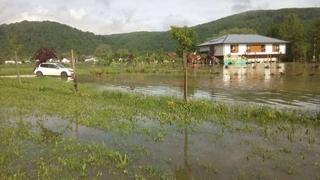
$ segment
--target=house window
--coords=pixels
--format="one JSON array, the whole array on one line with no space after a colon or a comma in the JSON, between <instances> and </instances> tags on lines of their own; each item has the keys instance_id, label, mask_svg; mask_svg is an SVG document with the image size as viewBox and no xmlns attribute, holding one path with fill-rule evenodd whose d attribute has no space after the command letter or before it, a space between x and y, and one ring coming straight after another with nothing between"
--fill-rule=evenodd
<instances>
[{"instance_id":1,"label":"house window","mask_svg":"<svg viewBox=\"0 0 320 180\"><path fill-rule=\"evenodd\" d=\"M239 49L237 44L232 44L231 47L231 53L238 53L238 51Z\"/></svg>"},{"instance_id":2,"label":"house window","mask_svg":"<svg viewBox=\"0 0 320 180\"><path fill-rule=\"evenodd\" d=\"M247 46L246 52L249 53L251 52L251 47L252 46L248 45Z\"/></svg>"},{"instance_id":3,"label":"house window","mask_svg":"<svg viewBox=\"0 0 320 180\"><path fill-rule=\"evenodd\" d=\"M273 52L279 52L280 51L280 47L279 44L273 44Z\"/></svg>"},{"instance_id":4,"label":"house window","mask_svg":"<svg viewBox=\"0 0 320 180\"><path fill-rule=\"evenodd\" d=\"M266 52L266 50L265 45L261 45L261 52Z\"/></svg>"},{"instance_id":5,"label":"house window","mask_svg":"<svg viewBox=\"0 0 320 180\"><path fill-rule=\"evenodd\" d=\"M266 51L265 46L264 44L252 44L248 45L247 51L249 49L248 53L249 52L254 53L265 52Z\"/></svg>"}]
</instances>

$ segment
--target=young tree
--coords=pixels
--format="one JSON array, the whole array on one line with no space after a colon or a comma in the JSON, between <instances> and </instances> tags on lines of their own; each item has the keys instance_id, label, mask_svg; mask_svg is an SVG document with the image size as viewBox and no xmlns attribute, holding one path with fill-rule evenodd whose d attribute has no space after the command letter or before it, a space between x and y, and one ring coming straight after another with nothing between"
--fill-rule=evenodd
<instances>
[{"instance_id":1,"label":"young tree","mask_svg":"<svg viewBox=\"0 0 320 180\"><path fill-rule=\"evenodd\" d=\"M119 58L127 58L129 56L130 52L126 49L118 49L115 54L116 57Z\"/></svg>"},{"instance_id":2,"label":"young tree","mask_svg":"<svg viewBox=\"0 0 320 180\"><path fill-rule=\"evenodd\" d=\"M195 31L187 27L181 27L171 26L171 32L172 38L178 42L178 45L177 50L181 50L183 59L184 69L184 99L186 103L187 101L187 52L193 50L195 50L197 40L197 36Z\"/></svg>"},{"instance_id":3,"label":"young tree","mask_svg":"<svg viewBox=\"0 0 320 180\"><path fill-rule=\"evenodd\" d=\"M112 61L111 60L111 59L113 55L113 51L111 46L106 44L100 44L96 49L94 55L95 53L95 56L101 60L105 60L104 61L106 65L110 65Z\"/></svg>"},{"instance_id":4,"label":"young tree","mask_svg":"<svg viewBox=\"0 0 320 180\"><path fill-rule=\"evenodd\" d=\"M17 41L16 36L12 34L10 34L8 38L10 51L14 54L14 56L16 68L17 77L20 85L22 84L20 75L20 71L18 63L18 54L20 51L22 47L22 45L20 45Z\"/></svg>"},{"instance_id":5,"label":"young tree","mask_svg":"<svg viewBox=\"0 0 320 180\"><path fill-rule=\"evenodd\" d=\"M42 48L38 49L34 55L33 59L34 57L34 59L39 61L36 62L36 66L37 66L42 63L47 61L48 60L52 58L57 58L55 51L53 49L45 48Z\"/></svg>"},{"instance_id":6,"label":"young tree","mask_svg":"<svg viewBox=\"0 0 320 180\"><path fill-rule=\"evenodd\" d=\"M280 24L279 31L280 37L290 42L290 44L288 50L288 54L291 59L296 60L296 59L301 57L306 53L307 47L307 46L304 40L305 34L304 26L299 18L296 14L287 14L289 15L285 16L284 20L281 25Z\"/></svg>"}]
</instances>

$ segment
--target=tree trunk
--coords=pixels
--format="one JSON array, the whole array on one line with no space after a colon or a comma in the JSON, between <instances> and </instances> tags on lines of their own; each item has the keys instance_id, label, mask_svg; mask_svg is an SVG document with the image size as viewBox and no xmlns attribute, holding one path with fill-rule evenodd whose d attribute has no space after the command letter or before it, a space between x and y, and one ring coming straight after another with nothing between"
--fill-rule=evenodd
<instances>
[{"instance_id":1,"label":"tree trunk","mask_svg":"<svg viewBox=\"0 0 320 180\"><path fill-rule=\"evenodd\" d=\"M76 74L75 63L74 55L73 50L72 48L71 52L72 60L73 72L74 70L73 75L74 86L75 92L78 92L78 86Z\"/></svg>"},{"instance_id":2,"label":"tree trunk","mask_svg":"<svg viewBox=\"0 0 320 180\"><path fill-rule=\"evenodd\" d=\"M19 67L18 62L17 52L15 50L15 59L16 71L18 80L20 85L22 84L21 80Z\"/></svg>"},{"instance_id":3,"label":"tree trunk","mask_svg":"<svg viewBox=\"0 0 320 180\"><path fill-rule=\"evenodd\" d=\"M184 100L187 104L188 101L187 96L187 62L186 53L184 49L183 51L183 55L184 71Z\"/></svg>"}]
</instances>

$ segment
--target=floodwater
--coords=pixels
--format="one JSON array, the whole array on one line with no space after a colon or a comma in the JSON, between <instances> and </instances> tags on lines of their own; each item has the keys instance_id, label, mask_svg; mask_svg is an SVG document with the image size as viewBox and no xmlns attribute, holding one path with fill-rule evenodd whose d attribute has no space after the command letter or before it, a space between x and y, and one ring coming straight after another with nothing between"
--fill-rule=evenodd
<instances>
[{"instance_id":1,"label":"floodwater","mask_svg":"<svg viewBox=\"0 0 320 180\"><path fill-rule=\"evenodd\" d=\"M147 135L142 133L135 133L125 136L113 131L107 132L100 130L70 123L66 120L50 117L45 120L41 120L41 129L36 125L40 123L32 116L26 119L39 131L51 132L52 135L61 134L67 137L74 138L83 143L99 143L104 144L111 148L119 150L129 155L130 159L129 171L135 171L138 167L156 171L172 179L316 179L320 177L320 153L319 130L303 127L295 127L295 133L288 139L289 133L276 131L280 127L269 127L270 132L278 132L269 136L264 135L263 130L259 125L253 124L243 124L243 122L233 122L231 125L234 129L227 129L221 132L222 126L212 123L205 123L191 127L178 128L172 125L164 127L166 130L166 135L163 141L157 142ZM159 130L160 125L155 121L143 118L136 123L142 128L150 127L153 131ZM252 129L253 130L243 130L244 127ZM304 132L308 129L308 135ZM312 142L309 138L315 138Z\"/></svg>"},{"instance_id":2,"label":"floodwater","mask_svg":"<svg viewBox=\"0 0 320 180\"><path fill-rule=\"evenodd\" d=\"M188 94L190 99L204 99L214 101L218 101L236 103L254 103L276 107L285 108L294 108L306 110L316 111L320 110L320 67L314 68L315 64L292 63L277 63L267 64L262 63L242 66L229 66L227 69L221 66L211 67L190 68L188 74ZM110 90L143 94L157 96L169 96L182 97L183 93L183 76L181 71L181 74L174 73L160 74L141 73L133 74L112 74L102 78L88 77L80 77L80 81L94 83L102 90Z\"/></svg>"}]
</instances>

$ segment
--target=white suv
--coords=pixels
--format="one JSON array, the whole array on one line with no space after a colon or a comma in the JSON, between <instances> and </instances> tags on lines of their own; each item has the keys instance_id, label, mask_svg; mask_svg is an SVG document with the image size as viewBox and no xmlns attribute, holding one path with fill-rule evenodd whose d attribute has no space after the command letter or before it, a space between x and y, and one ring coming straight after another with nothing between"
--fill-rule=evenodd
<instances>
[{"instance_id":1,"label":"white suv","mask_svg":"<svg viewBox=\"0 0 320 180\"><path fill-rule=\"evenodd\" d=\"M42 63L34 70L34 74L37 76L57 76L66 77L70 77L72 76L74 72L73 69L64 67L62 64L56 63Z\"/></svg>"}]
</instances>

